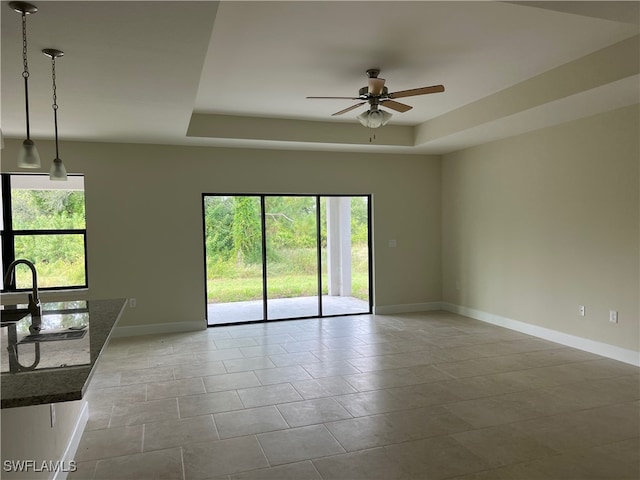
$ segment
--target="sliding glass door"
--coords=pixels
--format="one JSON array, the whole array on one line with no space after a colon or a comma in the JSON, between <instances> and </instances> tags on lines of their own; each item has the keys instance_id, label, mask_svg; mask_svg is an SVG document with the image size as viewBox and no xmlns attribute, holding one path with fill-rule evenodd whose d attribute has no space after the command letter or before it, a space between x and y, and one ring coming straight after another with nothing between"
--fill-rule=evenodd
<instances>
[{"instance_id":1,"label":"sliding glass door","mask_svg":"<svg viewBox=\"0 0 640 480\"><path fill-rule=\"evenodd\" d=\"M296 317L311 317L319 315L318 229L317 214L317 198L308 196L270 196L265 198L267 296L267 310L269 319L280 319Z\"/></svg>"},{"instance_id":2,"label":"sliding glass door","mask_svg":"<svg viewBox=\"0 0 640 480\"><path fill-rule=\"evenodd\" d=\"M323 308L323 315L336 315L354 313L365 313L369 311L370 276L369 207L369 196L329 196L322 197L320 202L322 223L321 234L322 253L321 253Z\"/></svg>"},{"instance_id":3,"label":"sliding glass door","mask_svg":"<svg viewBox=\"0 0 640 480\"><path fill-rule=\"evenodd\" d=\"M226 195L204 194L203 200L204 234L206 273L207 317L209 325L215 325L371 312L370 291L371 287L370 266L370 200L368 196L273 195Z\"/></svg>"},{"instance_id":4,"label":"sliding glass door","mask_svg":"<svg viewBox=\"0 0 640 480\"><path fill-rule=\"evenodd\" d=\"M238 323L264 320L264 298L263 235L261 198L256 196L220 196L208 195L203 197L206 263L206 286L209 323Z\"/></svg>"}]
</instances>

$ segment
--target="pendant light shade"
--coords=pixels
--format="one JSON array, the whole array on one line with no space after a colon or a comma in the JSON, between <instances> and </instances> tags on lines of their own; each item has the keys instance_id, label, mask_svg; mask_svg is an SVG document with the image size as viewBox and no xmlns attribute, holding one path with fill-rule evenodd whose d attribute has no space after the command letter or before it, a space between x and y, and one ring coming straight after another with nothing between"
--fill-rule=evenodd
<instances>
[{"instance_id":1,"label":"pendant light shade","mask_svg":"<svg viewBox=\"0 0 640 480\"><path fill-rule=\"evenodd\" d=\"M67 181L67 173L64 165L61 159L55 158L53 162L52 166L50 170L50 180L57 181Z\"/></svg>"},{"instance_id":2,"label":"pendant light shade","mask_svg":"<svg viewBox=\"0 0 640 480\"><path fill-rule=\"evenodd\" d=\"M9 6L15 11L21 14L22 20L22 41L23 71L22 76L24 80L25 94L26 128L26 132L27 138L23 143L19 153L18 162L18 166L22 168L37 168L41 167L40 158L36 147L30 136L29 109L28 80L29 74L27 56L26 16L37 12L38 10L36 6L26 2L9 2Z\"/></svg>"},{"instance_id":3,"label":"pendant light shade","mask_svg":"<svg viewBox=\"0 0 640 480\"><path fill-rule=\"evenodd\" d=\"M56 59L63 56L65 52L55 49L44 49L41 53L51 58L52 68L53 103L52 105L54 116L55 144L56 156L50 170L50 180L59 181L67 181L67 173L63 163L59 156L58 133L58 119L57 115L58 111L57 97L56 74L55 65Z\"/></svg>"},{"instance_id":4,"label":"pendant light shade","mask_svg":"<svg viewBox=\"0 0 640 480\"><path fill-rule=\"evenodd\" d=\"M18 166L22 168L39 168L41 165L40 158L36 147L34 143L31 139L25 139L20 149L18 159Z\"/></svg>"}]
</instances>

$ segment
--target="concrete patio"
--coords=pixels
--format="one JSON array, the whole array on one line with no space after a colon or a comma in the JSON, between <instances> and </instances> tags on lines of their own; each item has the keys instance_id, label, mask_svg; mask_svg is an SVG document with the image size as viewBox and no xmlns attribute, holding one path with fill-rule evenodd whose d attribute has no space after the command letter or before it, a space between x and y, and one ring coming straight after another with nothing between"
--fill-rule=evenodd
<instances>
[{"instance_id":1,"label":"concrete patio","mask_svg":"<svg viewBox=\"0 0 640 480\"><path fill-rule=\"evenodd\" d=\"M262 300L253 301L207 304L208 325L215 325L264 320ZM267 314L268 320L275 320L306 317L319 317L318 306L318 297L314 296L304 297L269 299L267 305L268 310ZM322 300L322 316L369 313L370 309L368 302L353 297L333 296L323 295Z\"/></svg>"}]
</instances>

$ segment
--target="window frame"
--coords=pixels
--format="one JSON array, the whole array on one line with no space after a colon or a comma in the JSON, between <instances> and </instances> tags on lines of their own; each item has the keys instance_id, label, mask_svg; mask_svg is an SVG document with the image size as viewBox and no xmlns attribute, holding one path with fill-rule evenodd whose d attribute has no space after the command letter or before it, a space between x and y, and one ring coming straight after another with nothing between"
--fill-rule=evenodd
<instances>
[{"instance_id":1,"label":"window frame","mask_svg":"<svg viewBox=\"0 0 640 480\"><path fill-rule=\"evenodd\" d=\"M30 291L32 287L22 288L17 288L14 281L5 290L4 279L7 266L16 259L15 252L15 238L21 236L82 235L84 258L84 285L75 285L38 287L39 291L79 290L88 288L89 279L88 268L86 216L86 197L85 201L85 229L13 229L11 183L11 177L28 175L41 176L49 176L45 174L11 173L0 173L2 209L2 228L0 228L0 241L2 245L2 274L0 292L4 293L23 292ZM84 177L78 174L69 176Z\"/></svg>"},{"instance_id":2,"label":"window frame","mask_svg":"<svg viewBox=\"0 0 640 480\"><path fill-rule=\"evenodd\" d=\"M215 328L233 325L265 324L274 322L313 318L325 318L373 314L374 288L373 242L373 193L307 193L212 193L202 192L202 228L203 250L203 272L205 315L207 328ZM225 197L256 197L260 199L261 236L262 288L263 318L230 322L210 323L208 295L207 244L206 197ZM316 221L317 279L318 315L270 318L268 311L268 302L270 298L268 294L268 274L266 218L265 200L271 197L307 197L315 199ZM331 313L327 314L323 310L322 295L324 273L323 272L322 248L321 205L322 200L331 197L361 197L367 199L367 251L368 273L368 311L358 312Z\"/></svg>"}]
</instances>

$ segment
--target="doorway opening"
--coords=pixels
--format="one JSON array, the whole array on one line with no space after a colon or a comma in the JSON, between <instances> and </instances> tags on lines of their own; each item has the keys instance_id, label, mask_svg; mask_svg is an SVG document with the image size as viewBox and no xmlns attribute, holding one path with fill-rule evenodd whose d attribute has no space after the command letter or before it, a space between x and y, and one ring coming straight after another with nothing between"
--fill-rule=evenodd
<instances>
[{"instance_id":1,"label":"doorway opening","mask_svg":"<svg viewBox=\"0 0 640 480\"><path fill-rule=\"evenodd\" d=\"M372 309L371 242L371 195L339 195L203 194L203 209L207 318L208 325L212 326L275 320L370 313Z\"/></svg>"}]
</instances>

